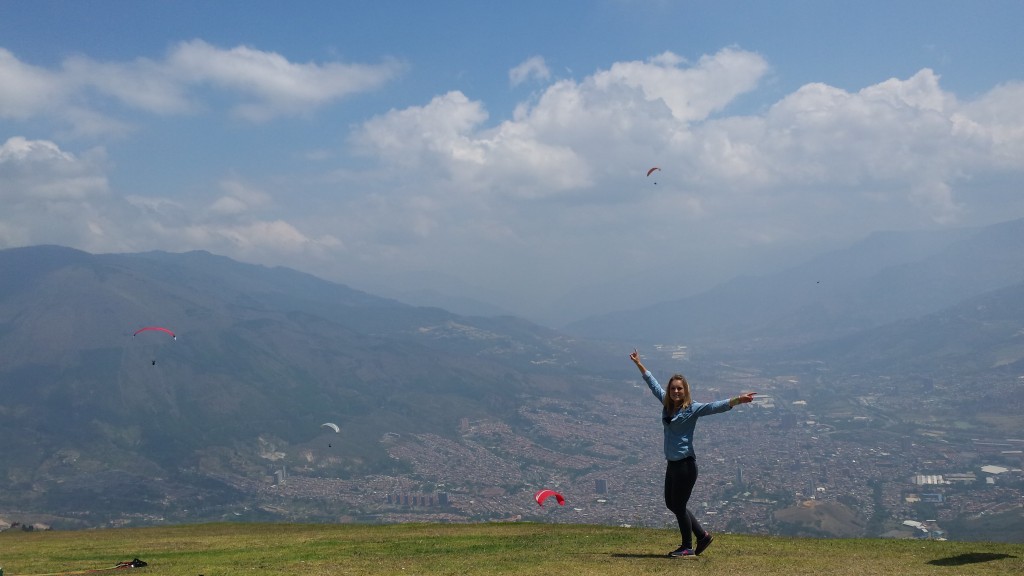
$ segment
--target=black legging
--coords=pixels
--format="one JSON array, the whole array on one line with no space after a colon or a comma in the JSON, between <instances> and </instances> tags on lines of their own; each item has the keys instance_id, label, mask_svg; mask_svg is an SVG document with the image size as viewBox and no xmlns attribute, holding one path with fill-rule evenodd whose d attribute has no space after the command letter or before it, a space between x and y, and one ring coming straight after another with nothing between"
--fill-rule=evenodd
<instances>
[{"instance_id":1,"label":"black legging","mask_svg":"<svg viewBox=\"0 0 1024 576\"><path fill-rule=\"evenodd\" d=\"M675 514L682 538L682 547L687 548L692 548L692 535L696 535L698 539L703 539L707 533L687 508L687 504L698 476L698 470L694 457L689 457L684 459L675 461L668 461L665 476L664 493L666 507Z\"/></svg>"}]
</instances>

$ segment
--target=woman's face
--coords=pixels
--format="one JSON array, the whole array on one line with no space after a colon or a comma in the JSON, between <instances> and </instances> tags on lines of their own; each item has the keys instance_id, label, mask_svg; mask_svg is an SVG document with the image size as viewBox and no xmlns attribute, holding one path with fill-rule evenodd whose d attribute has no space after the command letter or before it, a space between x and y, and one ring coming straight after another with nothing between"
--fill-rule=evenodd
<instances>
[{"instance_id":1,"label":"woman's face","mask_svg":"<svg viewBox=\"0 0 1024 576\"><path fill-rule=\"evenodd\" d=\"M668 392L670 399L674 402L681 402L684 398L684 385L682 380L678 379L674 379L669 383Z\"/></svg>"}]
</instances>

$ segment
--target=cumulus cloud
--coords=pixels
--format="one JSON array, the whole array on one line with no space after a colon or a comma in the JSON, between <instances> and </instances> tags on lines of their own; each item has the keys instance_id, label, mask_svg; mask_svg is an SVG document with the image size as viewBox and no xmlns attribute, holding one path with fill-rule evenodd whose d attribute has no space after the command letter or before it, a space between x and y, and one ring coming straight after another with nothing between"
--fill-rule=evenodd
<instances>
[{"instance_id":1,"label":"cumulus cloud","mask_svg":"<svg viewBox=\"0 0 1024 576\"><path fill-rule=\"evenodd\" d=\"M450 193L487 194L504 194L530 197L588 185L584 159L566 144L538 140L529 124L507 122L494 129L488 129L483 125L488 116L481 102L470 101L462 92L452 92L433 99L428 105L390 112L367 122L357 136L357 141L366 153L385 157L389 165L437 173L438 178L459 185Z\"/></svg>"},{"instance_id":2,"label":"cumulus cloud","mask_svg":"<svg viewBox=\"0 0 1024 576\"><path fill-rule=\"evenodd\" d=\"M934 72L926 69L905 80L891 79L853 93L821 84L807 84L774 105L763 116L711 120L696 130L703 149L696 168L711 183L745 198L750 194L797 188L808 190L815 188L837 195L831 202L833 212L819 215L837 218L853 207L882 214L898 205L918 214L902 211L899 216L915 221L955 222L960 207L953 192L965 167L963 158L972 157L979 142L958 137L954 126L964 110L953 96L943 91Z\"/></svg>"},{"instance_id":3,"label":"cumulus cloud","mask_svg":"<svg viewBox=\"0 0 1024 576\"><path fill-rule=\"evenodd\" d=\"M418 174L429 171L446 184L525 198L555 197L567 190L578 190L582 202L614 201L602 187L609 182L617 184L656 163L665 164L661 178L684 205L701 206L704 217L715 218L714 210L738 210L745 204L782 207L794 197L791 191L819 188L834 196L815 207L837 219L852 206L881 213L901 205L902 215L915 221L956 222L961 205L955 192L971 162L1012 162L1020 170L1021 119L1010 103L1021 88L1007 85L966 106L941 88L938 75L926 68L908 79L889 79L853 93L823 84L807 84L758 115L716 117L740 94L752 89L768 68L758 55L725 50L688 68L681 59L666 53L648 62L618 63L579 82L561 81L549 87L534 104L521 106L514 119L489 128L484 105L456 92L435 98L429 105L390 112L366 123L356 137L362 150L383 160L389 167ZM716 196L703 202L695 194Z\"/></svg>"},{"instance_id":4,"label":"cumulus cloud","mask_svg":"<svg viewBox=\"0 0 1024 576\"><path fill-rule=\"evenodd\" d=\"M387 159L387 164L409 170L429 170L468 189L521 198L542 198L592 188L605 171L617 173L620 180L625 170L637 171L668 148L674 138L687 139L687 122L706 119L710 113L723 108L737 95L752 88L768 68L757 54L725 50L688 68L680 57L665 53L646 62L618 63L579 82L567 80L550 85L534 103L520 105L513 119L492 127L485 125L488 116L483 103L472 101L457 91L435 98L428 105L393 111L366 122L354 140L365 153ZM628 169L623 161L637 163Z\"/></svg>"},{"instance_id":5,"label":"cumulus cloud","mask_svg":"<svg viewBox=\"0 0 1024 576\"><path fill-rule=\"evenodd\" d=\"M696 65L687 67L684 59L670 52L666 52L645 62L631 62L615 63L606 71L599 72L590 78L595 89L605 91L621 86L639 89L647 101L660 101L668 107L674 118L683 122L700 120L722 109L740 95L753 89L768 70L767 60L755 53L729 48L715 54L701 57Z\"/></svg>"},{"instance_id":6,"label":"cumulus cloud","mask_svg":"<svg viewBox=\"0 0 1024 576\"><path fill-rule=\"evenodd\" d=\"M475 249L490 256L465 255L460 265L475 257L478 269L487 269L486 258L515 253L551 283L598 280L610 269L631 269L614 258L628 254L634 266L677 260L706 264L727 249L739 260L750 248L798 246L809 238L849 242L875 229L974 224L970 217L998 217L999 206L974 191L973 174L1024 171L1024 118L1017 104L1024 95L1021 84L1003 85L966 103L942 89L939 75L926 68L907 78L889 78L854 92L820 83L809 83L755 114L729 115L729 107L740 96L756 89L770 69L762 55L731 48L691 62L668 52L647 60L615 63L580 80L559 80L517 108L513 118L491 125L485 103L451 91L425 105L390 111L366 122L353 137L357 148L386 167L389 193L376 198L382 217L427 218L433 225L419 227L422 236L404 248L414 260L429 261L428 251L450 245L464 253L467 239L476 238ZM652 165L662 166L656 186L642 175ZM559 266L546 265L560 249L566 255ZM625 247L626 243L649 247L638 256Z\"/></svg>"},{"instance_id":7,"label":"cumulus cloud","mask_svg":"<svg viewBox=\"0 0 1024 576\"><path fill-rule=\"evenodd\" d=\"M489 117L481 102L471 102L462 92L450 92L433 98L428 104L400 110L394 110L366 122L359 136L362 145L373 153L385 156L390 163L417 167L441 157L457 162L482 163L481 145L473 139L474 132Z\"/></svg>"},{"instance_id":8,"label":"cumulus cloud","mask_svg":"<svg viewBox=\"0 0 1024 576\"><path fill-rule=\"evenodd\" d=\"M972 155L971 162L982 162L995 161L999 166L1012 170L1019 170L1024 156L1024 113L1021 113L1020 103L1024 97L1024 82L1014 82L1001 85L984 94L975 101L966 103L951 114L954 136L961 140L973 143L973 148L978 154Z\"/></svg>"}]
</instances>

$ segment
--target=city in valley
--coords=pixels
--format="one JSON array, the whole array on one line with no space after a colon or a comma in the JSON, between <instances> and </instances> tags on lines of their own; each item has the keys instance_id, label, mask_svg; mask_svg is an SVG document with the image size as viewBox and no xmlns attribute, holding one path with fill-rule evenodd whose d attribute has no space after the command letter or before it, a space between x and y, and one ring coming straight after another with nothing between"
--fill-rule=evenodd
<instances>
[{"instance_id":1,"label":"city in valley","mask_svg":"<svg viewBox=\"0 0 1024 576\"><path fill-rule=\"evenodd\" d=\"M1023 513L1024 494L1021 468L1024 440L1018 433L1022 399L1008 392L1020 383L1008 380L983 383L986 393L975 401L1003 397L1003 405L975 406L963 398L963 382L857 376L833 379L824 368L812 364L785 375L771 375L722 364L690 378L695 400L707 402L750 390L759 392L755 403L701 419L694 438L700 475L689 505L712 531L846 537L950 538L949 527L964 520ZM660 527L676 525L662 501L663 464L660 404L638 377L620 382L580 382L578 399L524 398L516 418L461 419L457 436L389 433L376 439L395 460L408 466L409 473L342 479L330 477L331 456L308 450L303 465L288 467L270 461L262 478L221 473L216 477L252 495L254 508L299 520L314 509L329 521L402 522L530 521ZM565 496L564 507L551 499L538 506L532 494L546 487ZM679 356L660 347L651 367ZM339 442L369 441L341 436ZM963 418L968 409L978 416Z\"/></svg>"}]
</instances>

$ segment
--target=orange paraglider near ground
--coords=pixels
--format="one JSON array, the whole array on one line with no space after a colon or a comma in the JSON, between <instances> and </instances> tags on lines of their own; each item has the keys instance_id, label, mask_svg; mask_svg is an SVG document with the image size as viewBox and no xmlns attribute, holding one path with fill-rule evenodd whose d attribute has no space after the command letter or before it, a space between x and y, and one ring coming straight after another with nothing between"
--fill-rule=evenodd
<instances>
[{"instance_id":1,"label":"orange paraglider near ground","mask_svg":"<svg viewBox=\"0 0 1024 576\"><path fill-rule=\"evenodd\" d=\"M540 506L543 506L543 501L550 497L555 497L559 505L565 506L565 498L559 493L549 489L542 489L535 493L534 498Z\"/></svg>"}]
</instances>

